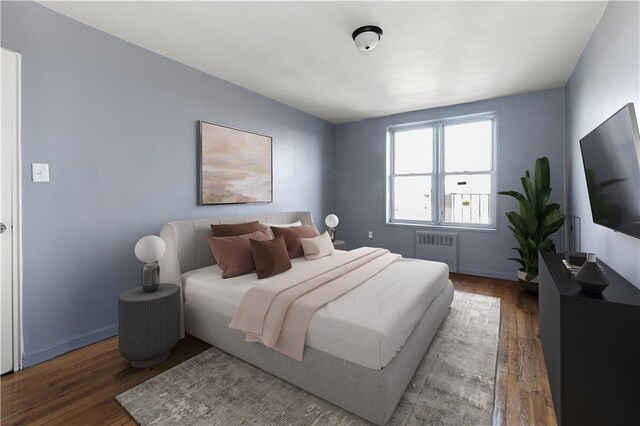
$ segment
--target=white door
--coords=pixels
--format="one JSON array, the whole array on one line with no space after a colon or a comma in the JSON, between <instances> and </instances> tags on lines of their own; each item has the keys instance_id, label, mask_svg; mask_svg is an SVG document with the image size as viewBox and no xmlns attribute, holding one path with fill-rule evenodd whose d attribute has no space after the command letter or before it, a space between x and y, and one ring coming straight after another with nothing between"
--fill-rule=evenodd
<instances>
[{"instance_id":1,"label":"white door","mask_svg":"<svg viewBox=\"0 0 640 426\"><path fill-rule=\"evenodd\" d=\"M1 64L1 122L0 179L0 272L1 286L0 301L1 309L0 313L1 341L1 373L5 373L14 369L13 361L14 357L14 351L13 320L14 316L13 303L14 298L13 289L14 269L13 254L14 234L13 230L14 220L14 181L17 177L16 172L17 157L19 112L18 108L19 96L19 64L20 58L18 54L2 49Z\"/></svg>"}]
</instances>

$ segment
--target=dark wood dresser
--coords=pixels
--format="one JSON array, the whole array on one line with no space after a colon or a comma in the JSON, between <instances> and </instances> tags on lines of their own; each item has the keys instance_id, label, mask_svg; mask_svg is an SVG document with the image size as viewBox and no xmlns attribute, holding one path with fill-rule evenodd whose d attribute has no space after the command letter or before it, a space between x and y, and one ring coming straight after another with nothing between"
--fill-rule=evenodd
<instances>
[{"instance_id":1,"label":"dark wood dresser","mask_svg":"<svg viewBox=\"0 0 640 426\"><path fill-rule=\"evenodd\" d=\"M540 333L557 419L562 426L579 425L640 425L640 291L602 262L597 262L604 268L610 284L600 296L582 292L571 274L562 264L563 254L541 253L539 260L539 319Z\"/></svg>"}]
</instances>

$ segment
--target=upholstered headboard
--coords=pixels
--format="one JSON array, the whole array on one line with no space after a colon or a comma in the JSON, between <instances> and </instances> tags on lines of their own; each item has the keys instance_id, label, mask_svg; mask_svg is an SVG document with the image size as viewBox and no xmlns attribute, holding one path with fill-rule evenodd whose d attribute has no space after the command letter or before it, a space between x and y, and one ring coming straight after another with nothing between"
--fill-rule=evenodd
<instances>
[{"instance_id":1,"label":"upholstered headboard","mask_svg":"<svg viewBox=\"0 0 640 426\"><path fill-rule=\"evenodd\" d=\"M166 245L165 255L159 260L160 270L160 280L164 283L171 283L180 286L182 295L182 274L189 271L215 264L215 260L205 237L212 236L210 224L228 224L252 222L257 220L262 223L277 224L291 223L299 220L304 224L314 223L310 212L274 212L268 213L177 221L166 223L162 228L160 234ZM184 328L181 326L181 336L184 336Z\"/></svg>"}]
</instances>

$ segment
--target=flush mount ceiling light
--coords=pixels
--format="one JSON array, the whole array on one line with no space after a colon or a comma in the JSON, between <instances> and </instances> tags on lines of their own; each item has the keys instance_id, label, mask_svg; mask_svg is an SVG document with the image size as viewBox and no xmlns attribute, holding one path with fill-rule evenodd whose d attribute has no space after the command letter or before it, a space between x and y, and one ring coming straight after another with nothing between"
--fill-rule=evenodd
<instances>
[{"instance_id":1,"label":"flush mount ceiling light","mask_svg":"<svg viewBox=\"0 0 640 426\"><path fill-rule=\"evenodd\" d=\"M364 52L372 51L377 45L383 33L382 29L380 27L371 25L367 25L356 29L352 34L352 37L358 49Z\"/></svg>"}]
</instances>

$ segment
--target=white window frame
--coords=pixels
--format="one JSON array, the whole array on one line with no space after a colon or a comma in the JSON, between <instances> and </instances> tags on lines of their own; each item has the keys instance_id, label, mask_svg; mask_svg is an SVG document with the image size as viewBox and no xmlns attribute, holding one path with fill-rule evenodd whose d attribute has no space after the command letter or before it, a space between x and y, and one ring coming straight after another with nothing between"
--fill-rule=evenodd
<instances>
[{"instance_id":1,"label":"white window frame","mask_svg":"<svg viewBox=\"0 0 640 426\"><path fill-rule=\"evenodd\" d=\"M386 200L386 223L392 225L404 225L440 228L480 230L495 230L497 221L497 116L496 112L484 112L484 113L405 124L395 125L387 127L387 156L386 185L387 189ZM444 172L444 126L460 124L487 120L492 120L491 171ZM452 175L487 175L491 176L491 193L489 209L489 224L480 224L449 222L444 221L445 213L444 208L445 176ZM432 127L434 137L433 144L433 166L432 173L401 174L394 174L394 138L396 132L422 128ZM393 216L394 202L394 176L426 176L432 176L432 194L431 198L432 208L432 221L397 219Z\"/></svg>"}]
</instances>

